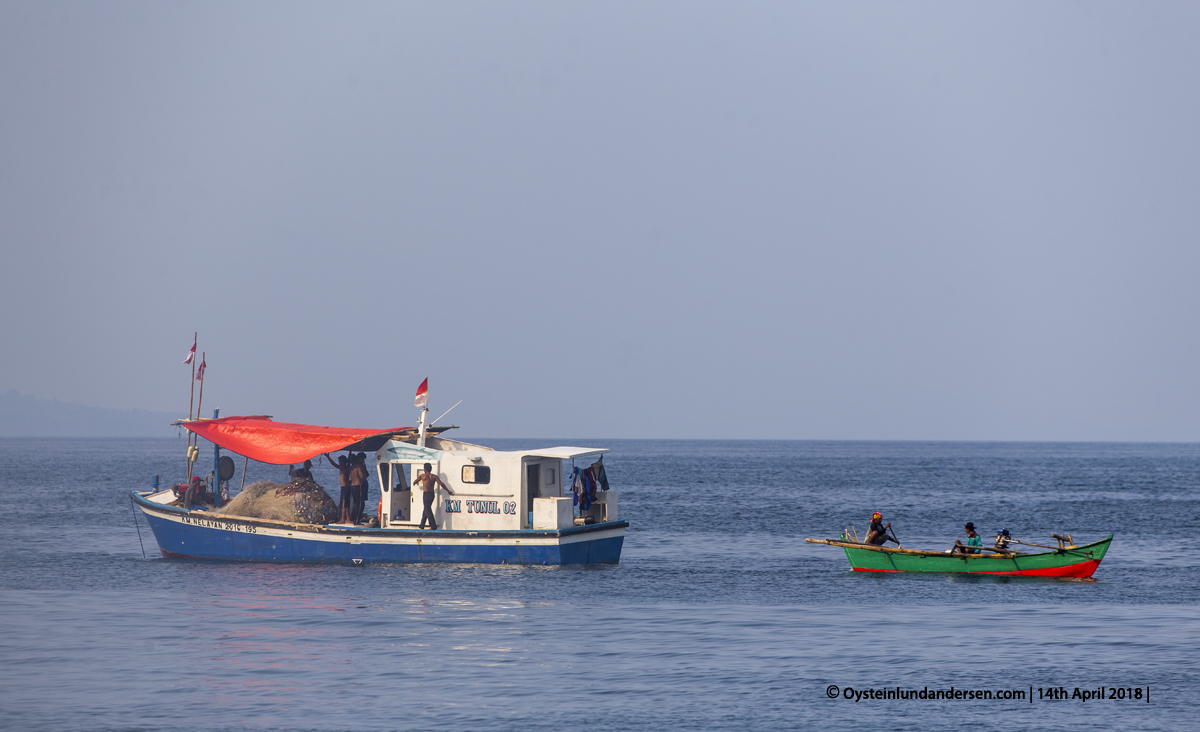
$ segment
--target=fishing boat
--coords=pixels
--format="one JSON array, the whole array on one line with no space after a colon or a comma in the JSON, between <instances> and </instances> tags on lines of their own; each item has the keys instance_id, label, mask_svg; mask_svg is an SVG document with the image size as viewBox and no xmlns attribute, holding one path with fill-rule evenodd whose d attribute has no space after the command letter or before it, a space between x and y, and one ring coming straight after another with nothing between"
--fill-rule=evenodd
<instances>
[{"instance_id":1,"label":"fishing boat","mask_svg":"<svg viewBox=\"0 0 1200 732\"><path fill-rule=\"evenodd\" d=\"M1058 546L1034 544L1010 539L997 540L997 547L975 547L976 553L971 554L913 550L872 545L853 541L849 532L842 532L839 539L806 539L807 542L842 547L853 570L863 572L911 572L1006 575L1071 578L1089 578L1096 571L1114 536L1077 547L1070 535L1052 534ZM1013 544L1047 550L1031 552L1016 551Z\"/></svg>"},{"instance_id":2,"label":"fishing boat","mask_svg":"<svg viewBox=\"0 0 1200 732\"><path fill-rule=\"evenodd\" d=\"M274 421L266 415L180 420L181 427L213 444L213 472L204 481L210 505L182 505L180 490L186 483L160 490L156 476L152 491L131 491L132 502L144 513L163 557L244 562L312 563L466 563L532 565L619 563L627 522L618 518L617 491L609 489L601 458L608 449L565 446L516 451L501 451L442 437L447 427L428 427L424 408L418 427L383 430L336 428ZM237 465L222 449L244 456L242 484L249 459L286 467L338 450L373 452L381 501L370 525L276 520L228 513L227 490ZM413 481L426 466L454 493L439 491L433 508L438 529L422 529L414 519L423 513L421 490L413 490ZM198 450L189 443L188 474L192 473ZM581 469L574 462L593 459L597 461Z\"/></svg>"}]
</instances>

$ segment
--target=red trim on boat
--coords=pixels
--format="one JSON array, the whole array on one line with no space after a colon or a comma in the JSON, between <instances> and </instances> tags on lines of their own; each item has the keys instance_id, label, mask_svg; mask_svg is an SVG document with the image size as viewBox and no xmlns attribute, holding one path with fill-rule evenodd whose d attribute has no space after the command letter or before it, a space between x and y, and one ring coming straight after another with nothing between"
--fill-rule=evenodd
<instances>
[{"instance_id":1,"label":"red trim on boat","mask_svg":"<svg viewBox=\"0 0 1200 732\"><path fill-rule=\"evenodd\" d=\"M853 571L864 572L893 573L965 574L1053 577L1078 578L1089 578L1096 570L1100 562L1099 560L1090 560L1076 564L1059 567L1011 571L926 572L914 572L910 570L876 569L853 567Z\"/></svg>"}]
</instances>

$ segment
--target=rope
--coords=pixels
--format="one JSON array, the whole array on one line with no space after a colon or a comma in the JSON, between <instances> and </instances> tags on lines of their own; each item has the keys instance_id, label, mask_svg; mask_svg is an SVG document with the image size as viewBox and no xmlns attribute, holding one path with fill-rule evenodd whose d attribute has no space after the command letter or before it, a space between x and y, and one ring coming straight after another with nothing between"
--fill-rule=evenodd
<instances>
[{"instance_id":1,"label":"rope","mask_svg":"<svg viewBox=\"0 0 1200 732\"><path fill-rule=\"evenodd\" d=\"M140 533L140 525L138 524L136 510L133 500L132 495L130 496L131 506L131 511L133 512L133 516L139 539L139 544L141 547L144 559L147 559L145 552Z\"/></svg>"}]
</instances>

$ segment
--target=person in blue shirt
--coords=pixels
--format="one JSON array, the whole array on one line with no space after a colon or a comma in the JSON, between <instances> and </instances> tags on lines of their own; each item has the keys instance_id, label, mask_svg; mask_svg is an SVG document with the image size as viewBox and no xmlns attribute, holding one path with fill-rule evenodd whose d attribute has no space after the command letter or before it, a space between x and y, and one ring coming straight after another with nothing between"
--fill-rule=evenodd
<instances>
[{"instance_id":1,"label":"person in blue shirt","mask_svg":"<svg viewBox=\"0 0 1200 732\"><path fill-rule=\"evenodd\" d=\"M975 554L980 551L974 547L982 547L982 539L975 531L974 522L967 522L964 526L968 538L965 545L959 540L955 540L955 545L950 553L961 553L965 555Z\"/></svg>"}]
</instances>

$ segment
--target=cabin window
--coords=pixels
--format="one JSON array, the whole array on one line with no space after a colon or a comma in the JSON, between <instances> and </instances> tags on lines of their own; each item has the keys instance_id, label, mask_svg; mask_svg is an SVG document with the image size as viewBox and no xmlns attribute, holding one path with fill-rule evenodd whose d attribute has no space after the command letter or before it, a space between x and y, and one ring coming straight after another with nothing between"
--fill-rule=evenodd
<instances>
[{"instance_id":1,"label":"cabin window","mask_svg":"<svg viewBox=\"0 0 1200 732\"><path fill-rule=\"evenodd\" d=\"M405 464L392 464L392 476L395 482L395 489L399 492L410 491L408 476L409 466Z\"/></svg>"},{"instance_id":2,"label":"cabin window","mask_svg":"<svg viewBox=\"0 0 1200 732\"><path fill-rule=\"evenodd\" d=\"M548 487L557 485L556 472L554 468L544 468L543 473L543 485Z\"/></svg>"},{"instance_id":3,"label":"cabin window","mask_svg":"<svg viewBox=\"0 0 1200 732\"><path fill-rule=\"evenodd\" d=\"M490 467L486 466L466 465L462 469L462 482L469 484L486 484L490 483Z\"/></svg>"}]
</instances>

